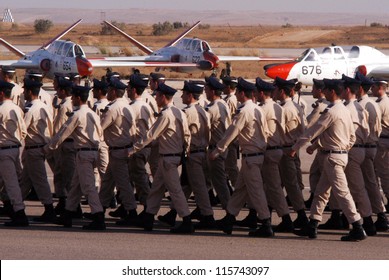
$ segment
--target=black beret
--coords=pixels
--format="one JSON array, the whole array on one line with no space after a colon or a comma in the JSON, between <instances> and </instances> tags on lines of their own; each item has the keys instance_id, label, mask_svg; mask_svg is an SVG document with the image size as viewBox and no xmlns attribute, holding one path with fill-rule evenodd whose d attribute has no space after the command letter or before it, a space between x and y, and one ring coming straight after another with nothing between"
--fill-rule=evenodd
<instances>
[{"instance_id":1,"label":"black beret","mask_svg":"<svg viewBox=\"0 0 389 280\"><path fill-rule=\"evenodd\" d=\"M72 81L74 81L74 79L80 78L80 75L77 73L70 73L69 75L69 79Z\"/></svg>"},{"instance_id":2,"label":"black beret","mask_svg":"<svg viewBox=\"0 0 389 280\"><path fill-rule=\"evenodd\" d=\"M189 83L192 83L196 85L204 88L205 84L206 85L205 81L199 80L189 80Z\"/></svg>"},{"instance_id":3,"label":"black beret","mask_svg":"<svg viewBox=\"0 0 389 280\"><path fill-rule=\"evenodd\" d=\"M91 88L98 89L107 89L108 87L108 83L104 81L100 81L100 80L94 78L93 81L93 87Z\"/></svg>"},{"instance_id":4,"label":"black beret","mask_svg":"<svg viewBox=\"0 0 389 280\"><path fill-rule=\"evenodd\" d=\"M295 85L297 80L295 79L289 80L285 80L277 76L274 82L274 85L281 89L286 89L284 88L293 89Z\"/></svg>"},{"instance_id":5,"label":"black beret","mask_svg":"<svg viewBox=\"0 0 389 280\"><path fill-rule=\"evenodd\" d=\"M373 77L373 79L372 79L375 84L388 84L388 83L387 79L386 79L379 77Z\"/></svg>"},{"instance_id":6,"label":"black beret","mask_svg":"<svg viewBox=\"0 0 389 280\"><path fill-rule=\"evenodd\" d=\"M265 92L273 91L275 88L273 84L265 81L258 77L256 78L256 82L255 84L258 90L261 91L267 91Z\"/></svg>"},{"instance_id":7,"label":"black beret","mask_svg":"<svg viewBox=\"0 0 389 280\"><path fill-rule=\"evenodd\" d=\"M244 91L255 91L256 89L256 87L254 83L249 82L245 80L241 77L238 78L238 83L237 88Z\"/></svg>"},{"instance_id":8,"label":"black beret","mask_svg":"<svg viewBox=\"0 0 389 280\"><path fill-rule=\"evenodd\" d=\"M73 83L71 81L64 77L59 77L58 80L58 87L62 89L67 88L71 88L73 87Z\"/></svg>"},{"instance_id":9,"label":"black beret","mask_svg":"<svg viewBox=\"0 0 389 280\"><path fill-rule=\"evenodd\" d=\"M182 90L182 91L186 91L195 94L201 94L203 91L204 86L199 85L192 82L184 81L184 86Z\"/></svg>"},{"instance_id":10,"label":"black beret","mask_svg":"<svg viewBox=\"0 0 389 280\"><path fill-rule=\"evenodd\" d=\"M164 74L160 73L159 73L154 72L150 73L150 76L152 80L156 81L160 80L164 80L166 79Z\"/></svg>"},{"instance_id":11,"label":"black beret","mask_svg":"<svg viewBox=\"0 0 389 280\"><path fill-rule=\"evenodd\" d=\"M223 82L223 84L228 85L234 84L238 84L238 79L236 77L230 76L225 76L221 78Z\"/></svg>"},{"instance_id":12,"label":"black beret","mask_svg":"<svg viewBox=\"0 0 389 280\"><path fill-rule=\"evenodd\" d=\"M16 71L14 67L10 66L2 66L1 69L2 72L9 73L15 73Z\"/></svg>"},{"instance_id":13,"label":"black beret","mask_svg":"<svg viewBox=\"0 0 389 280\"><path fill-rule=\"evenodd\" d=\"M0 89L12 89L15 85L13 83L9 83L2 80L0 80Z\"/></svg>"},{"instance_id":14,"label":"black beret","mask_svg":"<svg viewBox=\"0 0 389 280\"><path fill-rule=\"evenodd\" d=\"M158 86L158 88L156 90L166 95L173 96L177 91L177 90L169 86L164 83L160 83Z\"/></svg>"},{"instance_id":15,"label":"black beret","mask_svg":"<svg viewBox=\"0 0 389 280\"><path fill-rule=\"evenodd\" d=\"M316 88L320 89L324 89L325 85L323 80L313 78L313 83L316 87Z\"/></svg>"},{"instance_id":16,"label":"black beret","mask_svg":"<svg viewBox=\"0 0 389 280\"><path fill-rule=\"evenodd\" d=\"M344 82L344 84L346 87L352 85L356 85L360 86L361 85L361 81L355 79L347 76L343 74L342 75L342 79Z\"/></svg>"},{"instance_id":17,"label":"black beret","mask_svg":"<svg viewBox=\"0 0 389 280\"><path fill-rule=\"evenodd\" d=\"M370 78L369 78L362 74L358 71L359 72L356 72L355 78L360 81L361 81L361 85L366 85L370 86L374 84L374 81Z\"/></svg>"},{"instance_id":18,"label":"black beret","mask_svg":"<svg viewBox=\"0 0 389 280\"><path fill-rule=\"evenodd\" d=\"M131 76L130 74L128 85L135 88L145 88L149 85L148 84L147 80L143 80L141 76L138 74L132 74Z\"/></svg>"},{"instance_id":19,"label":"black beret","mask_svg":"<svg viewBox=\"0 0 389 280\"><path fill-rule=\"evenodd\" d=\"M110 79L115 78L120 79L120 74L117 72L110 72L106 74L107 80L110 81Z\"/></svg>"},{"instance_id":20,"label":"black beret","mask_svg":"<svg viewBox=\"0 0 389 280\"><path fill-rule=\"evenodd\" d=\"M25 80L24 78L24 83L23 88L33 89L34 88L40 88L43 84L37 81L26 78Z\"/></svg>"},{"instance_id":21,"label":"black beret","mask_svg":"<svg viewBox=\"0 0 389 280\"><path fill-rule=\"evenodd\" d=\"M112 87L116 89L124 90L128 87L117 78L111 78L109 83L109 87Z\"/></svg>"},{"instance_id":22,"label":"black beret","mask_svg":"<svg viewBox=\"0 0 389 280\"><path fill-rule=\"evenodd\" d=\"M32 77L36 77L41 78L43 77L43 73L39 72L35 72L37 71L33 72L30 72L26 73L26 77L27 76L31 78Z\"/></svg>"},{"instance_id":23,"label":"black beret","mask_svg":"<svg viewBox=\"0 0 389 280\"><path fill-rule=\"evenodd\" d=\"M339 79L323 79L324 85L325 83L325 88L332 90L334 90L340 87L344 86L344 81Z\"/></svg>"},{"instance_id":24,"label":"black beret","mask_svg":"<svg viewBox=\"0 0 389 280\"><path fill-rule=\"evenodd\" d=\"M144 81L147 83L148 83L150 79L150 75L149 77L148 75L139 73L140 74L135 74L137 75Z\"/></svg>"},{"instance_id":25,"label":"black beret","mask_svg":"<svg viewBox=\"0 0 389 280\"><path fill-rule=\"evenodd\" d=\"M91 88L82 86L76 85L78 86L74 86L72 92L73 95L78 96L85 99L89 97L89 93L90 89Z\"/></svg>"},{"instance_id":26,"label":"black beret","mask_svg":"<svg viewBox=\"0 0 389 280\"><path fill-rule=\"evenodd\" d=\"M220 83L218 79L212 76L211 76L207 78L205 78L206 85L207 85L214 90L223 90L225 87L226 86L221 83Z\"/></svg>"}]
</instances>

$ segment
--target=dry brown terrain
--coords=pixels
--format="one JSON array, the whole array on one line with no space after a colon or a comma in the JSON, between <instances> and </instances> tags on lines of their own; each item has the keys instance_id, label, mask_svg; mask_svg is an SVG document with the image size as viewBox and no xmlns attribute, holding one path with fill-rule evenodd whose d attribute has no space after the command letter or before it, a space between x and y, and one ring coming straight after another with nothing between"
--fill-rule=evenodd
<instances>
[{"instance_id":1,"label":"dry brown terrain","mask_svg":"<svg viewBox=\"0 0 389 280\"><path fill-rule=\"evenodd\" d=\"M341 45L350 45L359 44L370 45L380 49L389 48L389 29L385 27L376 27L354 26L350 27L294 26L287 28L276 26L211 26L207 29L196 28L189 36L201 38L208 41L212 48L235 48L225 53L218 53L226 55L266 55L260 48L302 48L324 46L333 43ZM107 46L122 46L121 51L127 55L140 55L142 52L135 52L127 46L130 44L118 35L100 35L101 25L89 25L81 24L64 37L85 46L94 46L107 55L118 55L118 54L106 52ZM15 30L10 24L0 23L0 36L11 43L19 45L39 45L49 40L55 35L61 32L68 25L56 25L46 34L35 34L32 24L19 24ZM124 31L131 35L144 44L154 49L164 46L183 31L183 29L175 31L163 36L152 36L152 25L138 24L126 24ZM246 77L263 76L262 64L254 62L238 63L233 64L234 74ZM186 77L188 74L166 73L170 78ZM12 59L13 57L0 53L1 59ZM122 74L129 74L127 69L118 69ZM205 74L199 73L191 77L201 77ZM96 70L96 77L103 72ZM145 69L144 72L149 72L154 69Z\"/></svg>"}]
</instances>

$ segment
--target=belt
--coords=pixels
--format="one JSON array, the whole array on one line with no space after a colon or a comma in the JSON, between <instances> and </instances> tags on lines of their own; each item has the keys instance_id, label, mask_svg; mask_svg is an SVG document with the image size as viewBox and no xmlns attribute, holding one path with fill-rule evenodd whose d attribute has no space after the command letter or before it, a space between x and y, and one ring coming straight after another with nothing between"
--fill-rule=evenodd
<instances>
[{"instance_id":1,"label":"belt","mask_svg":"<svg viewBox=\"0 0 389 280\"><path fill-rule=\"evenodd\" d=\"M159 156L164 157L181 157L182 155L182 153L172 153L170 154L159 154Z\"/></svg>"},{"instance_id":2,"label":"belt","mask_svg":"<svg viewBox=\"0 0 389 280\"><path fill-rule=\"evenodd\" d=\"M364 147L367 148L377 148L377 145L375 144L365 144Z\"/></svg>"},{"instance_id":3,"label":"belt","mask_svg":"<svg viewBox=\"0 0 389 280\"><path fill-rule=\"evenodd\" d=\"M19 148L21 146L19 145L13 145L9 146L4 146L0 147L0 150L13 149Z\"/></svg>"},{"instance_id":4,"label":"belt","mask_svg":"<svg viewBox=\"0 0 389 280\"><path fill-rule=\"evenodd\" d=\"M389 139L389 135L380 135L379 138L388 139Z\"/></svg>"},{"instance_id":5,"label":"belt","mask_svg":"<svg viewBox=\"0 0 389 280\"><path fill-rule=\"evenodd\" d=\"M124 146L120 147L116 147L112 146L109 147L109 150L117 150L129 148L133 147L133 144L131 144Z\"/></svg>"},{"instance_id":6,"label":"belt","mask_svg":"<svg viewBox=\"0 0 389 280\"><path fill-rule=\"evenodd\" d=\"M45 146L47 144L41 144L37 145L25 146L25 150L34 149L41 148Z\"/></svg>"},{"instance_id":7,"label":"belt","mask_svg":"<svg viewBox=\"0 0 389 280\"><path fill-rule=\"evenodd\" d=\"M264 154L262 153L252 153L248 154L242 154L242 156L243 158L248 157L260 156Z\"/></svg>"},{"instance_id":8,"label":"belt","mask_svg":"<svg viewBox=\"0 0 389 280\"><path fill-rule=\"evenodd\" d=\"M265 149L268 150L274 150L281 149L284 147L280 146L269 146Z\"/></svg>"},{"instance_id":9,"label":"belt","mask_svg":"<svg viewBox=\"0 0 389 280\"><path fill-rule=\"evenodd\" d=\"M63 141L65 142L74 142L74 139L68 138Z\"/></svg>"},{"instance_id":10,"label":"belt","mask_svg":"<svg viewBox=\"0 0 389 280\"><path fill-rule=\"evenodd\" d=\"M78 148L77 151L98 151L98 148Z\"/></svg>"},{"instance_id":11,"label":"belt","mask_svg":"<svg viewBox=\"0 0 389 280\"><path fill-rule=\"evenodd\" d=\"M293 147L293 144L289 145L285 145L281 147L283 148L289 148Z\"/></svg>"},{"instance_id":12,"label":"belt","mask_svg":"<svg viewBox=\"0 0 389 280\"><path fill-rule=\"evenodd\" d=\"M209 147L207 148L211 149L215 149L216 147L216 145L209 145Z\"/></svg>"},{"instance_id":13,"label":"belt","mask_svg":"<svg viewBox=\"0 0 389 280\"><path fill-rule=\"evenodd\" d=\"M190 150L190 154L199 153L206 152L206 149L193 149L195 150Z\"/></svg>"},{"instance_id":14,"label":"belt","mask_svg":"<svg viewBox=\"0 0 389 280\"><path fill-rule=\"evenodd\" d=\"M356 148L365 148L365 145L363 144L354 144L353 147Z\"/></svg>"},{"instance_id":15,"label":"belt","mask_svg":"<svg viewBox=\"0 0 389 280\"><path fill-rule=\"evenodd\" d=\"M327 154L346 154L349 152L345 150L321 150L322 153Z\"/></svg>"}]
</instances>

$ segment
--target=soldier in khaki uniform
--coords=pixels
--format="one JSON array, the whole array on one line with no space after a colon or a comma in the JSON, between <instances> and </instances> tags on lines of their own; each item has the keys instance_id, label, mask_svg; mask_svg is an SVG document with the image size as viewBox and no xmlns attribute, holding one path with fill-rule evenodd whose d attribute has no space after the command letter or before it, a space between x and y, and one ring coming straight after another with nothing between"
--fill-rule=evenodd
<instances>
[{"instance_id":1,"label":"soldier in khaki uniform","mask_svg":"<svg viewBox=\"0 0 389 280\"><path fill-rule=\"evenodd\" d=\"M247 82L243 78L239 78L236 94L239 102L241 103L234 118L232 123L217 144L215 149L210 153L210 159L214 160L227 149L229 144L237 137L241 148L242 156L242 165L237 182L236 188L229 201L226 210L226 216L221 220L217 221L218 227L228 234L232 234L234 219L239 213L246 201L250 201L251 205L256 209L259 218L262 223L261 227L255 231L249 233L250 236L261 237L272 237L274 234L271 227L270 214L263 185L261 170L264 159L264 153L266 149L266 143L268 132L266 119L264 114L260 107L253 102L253 94L256 89L254 84Z\"/></svg>"},{"instance_id":2,"label":"soldier in khaki uniform","mask_svg":"<svg viewBox=\"0 0 389 280\"><path fill-rule=\"evenodd\" d=\"M115 78L111 78L108 90L108 99L110 102L107 106L101 120L101 125L104 132L104 139L109 148L109 161L106 173L103 179L99 194L101 202L104 208L108 208L112 199L113 189L112 179L120 193L120 198L126 214L122 216L126 224L135 223L137 219L136 202L133 188L131 184L130 171L130 161L127 155L127 149L133 146L136 134L136 127L134 111L129 105L127 100L124 96L127 86L119 80Z\"/></svg>"},{"instance_id":3,"label":"soldier in khaki uniform","mask_svg":"<svg viewBox=\"0 0 389 280\"><path fill-rule=\"evenodd\" d=\"M12 83L14 86L12 90L11 98L13 102L17 105L23 110L24 110L25 105L25 101L23 93L24 91L22 87L14 81L16 71L14 67L8 66L3 66L1 67L0 76L0 80L2 80L9 83Z\"/></svg>"},{"instance_id":4,"label":"soldier in khaki uniform","mask_svg":"<svg viewBox=\"0 0 389 280\"><path fill-rule=\"evenodd\" d=\"M269 133L267 140L267 145L264 157L264 162L261 170L264 183L264 186L269 206L277 212L278 216L282 218L282 222L275 228L275 232L292 232L294 228L285 196L282 188L282 184L280 176L279 166L283 155L282 147L284 142L285 120L285 116L282 107L272 99L272 93L275 88L273 85L258 78L256 80L257 94L257 98L264 113L266 120Z\"/></svg>"},{"instance_id":5,"label":"soldier in khaki uniform","mask_svg":"<svg viewBox=\"0 0 389 280\"><path fill-rule=\"evenodd\" d=\"M53 150L59 147L60 144L71 135L74 140L74 147L77 151L76 156L76 163L74 175L72 179L71 187L68 194L65 210L61 215L58 222L66 227L72 227L72 212L76 211L77 207L79 206L82 195L84 195L88 198L88 202L94 220L89 224L82 227L86 230L105 230L104 214L95 185L94 170L97 163L99 144L102 138L102 130L99 117L90 109L87 103L89 95L90 87L74 86L73 91L72 102L74 106L78 108L71 114L66 122L60 129L45 148Z\"/></svg>"},{"instance_id":6,"label":"soldier in khaki uniform","mask_svg":"<svg viewBox=\"0 0 389 280\"><path fill-rule=\"evenodd\" d=\"M219 82L217 78L211 76L206 79L205 91L208 99L212 102L206 106L205 110L209 113L211 126L211 136L209 148L209 152L211 152L216 148L216 144L220 141L223 135L231 123L231 117L230 112L226 103L221 97L222 91L225 86ZM230 197L230 192L227 185L227 180L225 168L225 160L227 155L227 151L223 151L223 153L214 160L208 162L209 172L212 182L212 184L215 189L223 209L226 209L228 201Z\"/></svg>"},{"instance_id":7,"label":"soldier in khaki uniform","mask_svg":"<svg viewBox=\"0 0 389 280\"><path fill-rule=\"evenodd\" d=\"M377 214L377 220L375 224L377 231L386 231L388 228L388 221L385 213L386 209L382 197L381 192L374 169L374 161L377 151L377 146L382 128L381 127L381 112L377 102L370 99L367 94L374 82L369 78L357 72L356 79L361 81L361 84L358 96L357 94L359 104L368 111L368 120L370 131L365 148L365 159L362 165L362 170L365 184L371 203L373 213Z\"/></svg>"},{"instance_id":8,"label":"soldier in khaki uniform","mask_svg":"<svg viewBox=\"0 0 389 280\"><path fill-rule=\"evenodd\" d=\"M381 117L381 123L382 131L379 137L378 144L377 153L374 162L376 174L380 182L381 187L387 199L389 206L389 100L388 96L386 92L388 86L388 82L384 79L376 78L371 88L372 93L374 97L378 97L376 101L380 109ZM378 215L376 225L377 229L381 231L385 231L389 228L387 219L382 215Z\"/></svg>"},{"instance_id":9,"label":"soldier in khaki uniform","mask_svg":"<svg viewBox=\"0 0 389 280\"><path fill-rule=\"evenodd\" d=\"M348 152L355 141L355 134L353 124L350 113L343 104L340 97L344 89L343 82L339 80L332 80L324 79L326 98L330 103L317 122L310 127L298 140L293 146L290 155L292 156L305 144L314 139L314 143L306 149L311 155L315 149L324 154L322 175L317 186L310 211L310 222L302 229L295 231L297 235L313 238L317 238L317 228L318 224L322 219L322 215L329 198L331 190L333 194L336 198L343 212L353 227L349 234L341 238L342 241L357 241L365 239L366 235L361 223L361 217L357 211L354 201L350 193L344 171L348 161Z\"/></svg>"},{"instance_id":10,"label":"soldier in khaki uniform","mask_svg":"<svg viewBox=\"0 0 389 280\"><path fill-rule=\"evenodd\" d=\"M306 129L316 123L319 118L321 114L325 109L329 103L325 98L324 93L324 84L323 80L313 79L312 94L313 98L316 98L316 101L312 105L313 109L307 117L307 125ZM316 153L315 157L310 167L309 173L309 177L310 189L311 194L309 198L305 203L306 207L309 209L311 205L316 187L321 175L321 164L322 158L321 160L322 154L320 153Z\"/></svg>"},{"instance_id":11,"label":"soldier in khaki uniform","mask_svg":"<svg viewBox=\"0 0 389 280\"><path fill-rule=\"evenodd\" d=\"M56 217L55 215L51 190L47 178L47 174L45 164L45 154L43 148L50 140L53 134L53 120L50 108L39 99L39 95L42 83L28 79L24 79L24 95L25 99L30 105L27 111L24 118L27 130L27 135L25 141L25 146L22 158L23 162L22 182L21 186L23 198L27 197L33 186L36 191L38 197L45 208L44 213L39 217L34 219L35 221L48 222L54 222Z\"/></svg>"},{"instance_id":12,"label":"soldier in khaki uniform","mask_svg":"<svg viewBox=\"0 0 389 280\"><path fill-rule=\"evenodd\" d=\"M305 211L305 207L303 195L298 183L297 172L295 161L295 154L291 158L290 153L291 148L304 131L304 125L301 118L301 113L296 106L296 105L292 100L290 96L295 84L295 80L285 80L277 77L275 81L275 88L274 95L275 99L279 100L285 114L285 140L283 148L284 155L281 161L280 168L282 183L285 187L286 191L294 209L297 212L298 216L294 223L294 228L302 228L307 224L308 220Z\"/></svg>"},{"instance_id":13,"label":"soldier in khaki uniform","mask_svg":"<svg viewBox=\"0 0 389 280\"><path fill-rule=\"evenodd\" d=\"M148 145L153 141L158 139L159 143L159 163L147 201L147 208L142 217L143 219L140 224L145 230L153 230L153 225L154 217L158 212L160 208L160 204L165 192L165 187L167 188L175 208L179 216L183 218L183 222L177 227L171 229L171 233L178 233L189 234L195 232L190 217L190 213L188 205L180 184L179 174L177 169L180 164L183 151L189 152L190 134L185 114L173 105L172 101L176 90L161 82L156 90L156 99L158 106L163 109L144 139L135 143L134 147L128 150L128 155L131 156Z\"/></svg>"},{"instance_id":14,"label":"soldier in khaki uniform","mask_svg":"<svg viewBox=\"0 0 389 280\"><path fill-rule=\"evenodd\" d=\"M13 84L4 81L0 81L0 181L0 185L4 184L6 192L10 200L13 210L11 221L5 223L6 226L28 226L29 223L24 210L25 206L23 202L21 191L18 180L18 169L20 168L19 149L20 146L27 133L26 127L23 118L23 112L17 105L12 102L11 95Z\"/></svg>"}]
</instances>

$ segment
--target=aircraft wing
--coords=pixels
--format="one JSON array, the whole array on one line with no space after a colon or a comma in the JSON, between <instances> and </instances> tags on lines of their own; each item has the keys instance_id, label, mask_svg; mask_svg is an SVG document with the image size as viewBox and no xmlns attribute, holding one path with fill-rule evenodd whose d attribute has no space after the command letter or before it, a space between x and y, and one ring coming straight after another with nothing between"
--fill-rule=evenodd
<instances>
[{"instance_id":1,"label":"aircraft wing","mask_svg":"<svg viewBox=\"0 0 389 280\"><path fill-rule=\"evenodd\" d=\"M378 66L374 68L371 69L367 74L367 76L372 77L388 78L389 80L389 65L381 65L383 66Z\"/></svg>"},{"instance_id":2,"label":"aircraft wing","mask_svg":"<svg viewBox=\"0 0 389 280\"><path fill-rule=\"evenodd\" d=\"M11 66L18 69L39 69L40 67L39 65L35 64L30 60L0 60L0 65L5 66Z\"/></svg>"},{"instance_id":3,"label":"aircraft wing","mask_svg":"<svg viewBox=\"0 0 389 280\"><path fill-rule=\"evenodd\" d=\"M296 58L286 57L265 57L245 56L226 56L218 55L219 61L222 62L241 61L286 61L293 60Z\"/></svg>"},{"instance_id":4,"label":"aircraft wing","mask_svg":"<svg viewBox=\"0 0 389 280\"><path fill-rule=\"evenodd\" d=\"M93 67L174 67L195 67L198 66L194 63L179 63L175 62L159 61L131 61L121 60L99 59L95 59L91 58L93 59L88 59L90 63L91 63Z\"/></svg>"}]
</instances>

